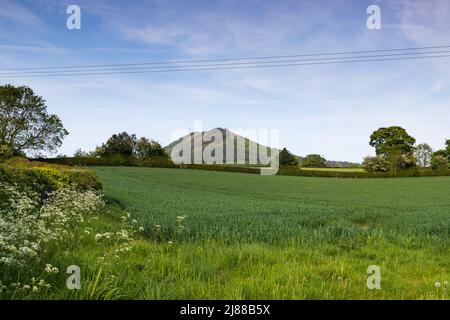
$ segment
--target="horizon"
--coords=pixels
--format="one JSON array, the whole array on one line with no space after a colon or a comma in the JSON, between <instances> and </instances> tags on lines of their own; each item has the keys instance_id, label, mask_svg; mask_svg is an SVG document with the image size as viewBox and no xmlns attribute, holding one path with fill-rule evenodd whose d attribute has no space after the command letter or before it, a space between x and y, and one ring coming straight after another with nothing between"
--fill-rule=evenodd
<instances>
[{"instance_id":1,"label":"horizon","mask_svg":"<svg viewBox=\"0 0 450 320\"><path fill-rule=\"evenodd\" d=\"M156 140L165 146L169 144L175 130L190 128L195 121L202 121L206 127L280 129L280 148L285 147L296 155L321 154L327 159L360 163L365 156L375 154L368 143L370 134L380 127L401 126L420 143L427 142L436 150L442 148L449 133L450 58L432 59L268 68L158 73L55 77L3 77L1 84L27 85L46 100L49 112L59 115L69 133L58 153L72 155L77 149L92 150L113 134L124 131ZM66 8L73 2L52 0L22 1L0 0L0 60L0 68L28 68L189 60L219 59L421 47L446 45L450 35L447 20L450 10L450 2L443 0L415 3L403 1L375 1L381 8L382 26L380 30L368 30L366 9L373 1L344 1L337 3L310 1L259 1L257 7L237 1L215 2L186 1L176 4L157 1L142 1L140 5L132 7L117 1L76 1L81 9L81 30L66 29Z\"/></svg>"}]
</instances>

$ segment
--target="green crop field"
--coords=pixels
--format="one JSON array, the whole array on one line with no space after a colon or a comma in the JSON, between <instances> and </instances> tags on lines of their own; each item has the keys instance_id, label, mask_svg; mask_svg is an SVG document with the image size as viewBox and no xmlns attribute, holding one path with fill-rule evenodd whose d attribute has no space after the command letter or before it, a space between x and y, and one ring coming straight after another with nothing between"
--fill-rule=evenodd
<instances>
[{"instance_id":1,"label":"green crop field","mask_svg":"<svg viewBox=\"0 0 450 320\"><path fill-rule=\"evenodd\" d=\"M175 299L324 299L380 298L385 299L448 299L450 274L450 177L386 179L343 179L253 175L237 173L174 169L107 167L95 167L108 198L124 207L144 228L142 239L137 240L133 252L114 267L120 281L116 286L124 298ZM371 265L381 266L381 290L367 289L367 268ZM128 272L132 265L143 265L140 271Z\"/></svg>"}]
</instances>

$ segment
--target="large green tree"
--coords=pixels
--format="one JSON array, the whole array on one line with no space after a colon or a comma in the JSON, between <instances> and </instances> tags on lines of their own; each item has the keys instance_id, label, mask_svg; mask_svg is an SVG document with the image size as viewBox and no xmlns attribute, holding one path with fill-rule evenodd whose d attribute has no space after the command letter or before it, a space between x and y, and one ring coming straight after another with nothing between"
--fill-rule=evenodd
<instances>
[{"instance_id":1,"label":"large green tree","mask_svg":"<svg viewBox=\"0 0 450 320\"><path fill-rule=\"evenodd\" d=\"M137 141L135 151L137 157L142 159L156 157L160 157L167 158L168 156L160 144L156 141L147 139L148 138L142 137Z\"/></svg>"},{"instance_id":2,"label":"large green tree","mask_svg":"<svg viewBox=\"0 0 450 320\"><path fill-rule=\"evenodd\" d=\"M126 157L130 157L133 156L137 141L136 135L132 134L131 135L126 132L124 132L117 134L113 134L102 146L99 150L101 150L101 156L109 156L118 155Z\"/></svg>"},{"instance_id":3,"label":"large green tree","mask_svg":"<svg viewBox=\"0 0 450 320\"><path fill-rule=\"evenodd\" d=\"M304 167L321 168L326 167L326 159L325 159L321 156L317 154L309 154L304 158L302 162L302 166Z\"/></svg>"},{"instance_id":4,"label":"large green tree","mask_svg":"<svg viewBox=\"0 0 450 320\"><path fill-rule=\"evenodd\" d=\"M297 157L285 148L284 148L280 151L279 156L279 162L281 166L294 166L298 165L298 161Z\"/></svg>"},{"instance_id":5,"label":"large green tree","mask_svg":"<svg viewBox=\"0 0 450 320\"><path fill-rule=\"evenodd\" d=\"M54 151L61 146L63 139L68 133L64 128L62 123L58 116L47 113L45 101L43 98L35 94L31 88L24 86L17 87L10 85L0 86L0 145L3 148L8 148L15 154L20 154L26 151L36 152L45 151Z\"/></svg>"},{"instance_id":6,"label":"large green tree","mask_svg":"<svg viewBox=\"0 0 450 320\"><path fill-rule=\"evenodd\" d=\"M412 155L415 149L414 146L416 140L406 132L406 130L401 127L397 126L390 126L392 127L380 128L371 134L370 139L370 145L375 148L377 155L385 156L387 157L401 155Z\"/></svg>"}]
</instances>

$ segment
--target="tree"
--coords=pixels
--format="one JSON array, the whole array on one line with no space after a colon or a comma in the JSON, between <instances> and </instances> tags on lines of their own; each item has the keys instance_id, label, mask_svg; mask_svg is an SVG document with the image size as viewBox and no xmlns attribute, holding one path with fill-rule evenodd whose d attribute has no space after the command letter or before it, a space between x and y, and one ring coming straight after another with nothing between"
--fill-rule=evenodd
<instances>
[{"instance_id":1,"label":"tree","mask_svg":"<svg viewBox=\"0 0 450 320\"><path fill-rule=\"evenodd\" d=\"M433 153L433 157L439 156L446 157L447 157L447 151L445 149L441 149L439 150L438 150Z\"/></svg>"},{"instance_id":2,"label":"tree","mask_svg":"<svg viewBox=\"0 0 450 320\"><path fill-rule=\"evenodd\" d=\"M416 140L407 133L405 129L397 126L392 126L385 128L381 128L372 133L369 144L375 148L377 155L388 157L401 154L407 155L411 155L413 153Z\"/></svg>"},{"instance_id":3,"label":"tree","mask_svg":"<svg viewBox=\"0 0 450 320\"><path fill-rule=\"evenodd\" d=\"M281 166L294 166L298 165L298 158L285 148L284 148L280 151L279 156L279 161Z\"/></svg>"},{"instance_id":4,"label":"tree","mask_svg":"<svg viewBox=\"0 0 450 320\"><path fill-rule=\"evenodd\" d=\"M433 151L430 145L426 143L423 143L418 145L415 149L415 153L414 153L416 160L417 158L417 164L421 167L425 167L423 168L429 167L431 159L433 155Z\"/></svg>"},{"instance_id":5,"label":"tree","mask_svg":"<svg viewBox=\"0 0 450 320\"><path fill-rule=\"evenodd\" d=\"M14 154L19 154L25 151L37 152L42 151L47 151L52 152L61 146L63 139L68 133L64 128L60 119L55 115L47 113L45 101L42 97L35 95L32 89L25 86L15 87L11 85L0 86L0 144L8 147L12 150Z\"/></svg>"},{"instance_id":6,"label":"tree","mask_svg":"<svg viewBox=\"0 0 450 320\"><path fill-rule=\"evenodd\" d=\"M450 139L447 139L445 143L446 145L446 149L445 149L446 151L448 160L450 161Z\"/></svg>"},{"instance_id":7,"label":"tree","mask_svg":"<svg viewBox=\"0 0 450 320\"><path fill-rule=\"evenodd\" d=\"M445 156L439 155L433 155L433 157L431 161L431 168L434 170L440 170L447 169L449 166L449 161Z\"/></svg>"},{"instance_id":8,"label":"tree","mask_svg":"<svg viewBox=\"0 0 450 320\"><path fill-rule=\"evenodd\" d=\"M317 154L308 154L303 160L303 164L302 162L303 167L312 167L319 168L326 167L326 159L325 159L321 156Z\"/></svg>"},{"instance_id":9,"label":"tree","mask_svg":"<svg viewBox=\"0 0 450 320\"><path fill-rule=\"evenodd\" d=\"M107 156L118 155L126 157L130 157L133 156L135 148L137 141L135 134L129 135L126 131L121 133L112 135L107 141L106 143L102 145L102 151L101 156Z\"/></svg>"},{"instance_id":10,"label":"tree","mask_svg":"<svg viewBox=\"0 0 450 320\"><path fill-rule=\"evenodd\" d=\"M88 152L84 151L80 148L75 151L74 156L76 158L85 158L90 156L92 155Z\"/></svg>"},{"instance_id":11,"label":"tree","mask_svg":"<svg viewBox=\"0 0 450 320\"><path fill-rule=\"evenodd\" d=\"M390 168L390 163L386 158L379 156L373 157L367 156L369 157L364 158L362 165L365 170L369 172L388 172Z\"/></svg>"},{"instance_id":12,"label":"tree","mask_svg":"<svg viewBox=\"0 0 450 320\"><path fill-rule=\"evenodd\" d=\"M135 152L137 157L140 158L144 159L154 157L159 157L168 158L168 156L165 151L160 144L156 141L147 139L148 138L143 137L142 136L136 144L136 148Z\"/></svg>"},{"instance_id":13,"label":"tree","mask_svg":"<svg viewBox=\"0 0 450 320\"><path fill-rule=\"evenodd\" d=\"M397 126L392 126L385 128L380 128L372 133L369 144L375 148L377 156L385 157L390 163L390 170L395 172L399 169L403 169L415 166L416 161L413 155L415 149L414 146L416 140L407 133L405 129Z\"/></svg>"}]
</instances>

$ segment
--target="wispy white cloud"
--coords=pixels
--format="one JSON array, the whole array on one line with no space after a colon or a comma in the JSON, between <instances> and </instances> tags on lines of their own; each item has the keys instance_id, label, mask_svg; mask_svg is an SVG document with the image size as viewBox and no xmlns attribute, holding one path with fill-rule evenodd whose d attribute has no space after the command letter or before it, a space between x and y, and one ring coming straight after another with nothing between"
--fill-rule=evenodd
<instances>
[{"instance_id":1,"label":"wispy white cloud","mask_svg":"<svg viewBox=\"0 0 450 320\"><path fill-rule=\"evenodd\" d=\"M24 6L19 4L15 1L9 0L0 0L0 18L4 19L25 25L33 27L43 28L44 24L42 20L35 14L30 10Z\"/></svg>"},{"instance_id":2,"label":"wispy white cloud","mask_svg":"<svg viewBox=\"0 0 450 320\"><path fill-rule=\"evenodd\" d=\"M32 46L10 45L0 45L0 51L6 51L25 52L41 54L47 54L51 53L54 54L63 53L67 51L66 49L58 47L48 47Z\"/></svg>"},{"instance_id":3,"label":"wispy white cloud","mask_svg":"<svg viewBox=\"0 0 450 320\"><path fill-rule=\"evenodd\" d=\"M444 39L450 39L450 29L448 24L450 15L450 2L446 0L412 1L394 0L396 1L385 2L389 9L393 11L398 21L398 26L409 39L420 45L435 44L442 44Z\"/></svg>"}]
</instances>

